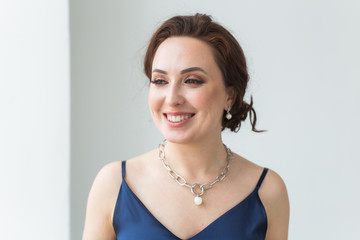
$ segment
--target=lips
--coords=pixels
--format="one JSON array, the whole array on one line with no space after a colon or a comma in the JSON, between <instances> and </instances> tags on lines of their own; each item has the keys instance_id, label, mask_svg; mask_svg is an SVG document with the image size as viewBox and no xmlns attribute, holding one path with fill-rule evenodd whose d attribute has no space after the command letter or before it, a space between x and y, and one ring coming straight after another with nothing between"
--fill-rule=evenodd
<instances>
[{"instance_id":1,"label":"lips","mask_svg":"<svg viewBox=\"0 0 360 240\"><path fill-rule=\"evenodd\" d=\"M186 120L194 116L196 114L186 113L165 113L164 115L167 119L169 121L173 123L178 123Z\"/></svg>"}]
</instances>

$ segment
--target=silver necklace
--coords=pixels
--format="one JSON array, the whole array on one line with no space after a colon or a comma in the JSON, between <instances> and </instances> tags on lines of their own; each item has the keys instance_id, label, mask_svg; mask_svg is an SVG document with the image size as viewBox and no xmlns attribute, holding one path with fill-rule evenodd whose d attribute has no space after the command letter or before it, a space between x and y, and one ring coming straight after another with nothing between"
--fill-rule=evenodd
<instances>
[{"instance_id":1,"label":"silver necklace","mask_svg":"<svg viewBox=\"0 0 360 240\"><path fill-rule=\"evenodd\" d=\"M227 163L220 173L213 182L209 182L202 184L194 183L196 184L191 184L187 183L187 182L184 177L183 177L173 170L171 168L166 162L165 159L165 152L164 148L167 141L165 139L158 147L158 159L160 160L170 176L175 179L175 180L179 185L189 187L191 191L192 194L195 195L194 202L197 206L202 204L202 200L201 196L203 195L205 191L210 189L214 186L213 185L221 181L228 175L230 168L230 164L233 159L233 154L231 150L224 144L225 149L227 153Z\"/></svg>"}]
</instances>

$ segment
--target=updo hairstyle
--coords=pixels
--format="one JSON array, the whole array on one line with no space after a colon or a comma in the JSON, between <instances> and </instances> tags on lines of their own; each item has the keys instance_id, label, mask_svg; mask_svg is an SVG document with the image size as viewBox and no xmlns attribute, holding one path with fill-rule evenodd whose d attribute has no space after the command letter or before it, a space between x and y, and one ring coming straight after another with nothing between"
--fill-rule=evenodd
<instances>
[{"instance_id":1,"label":"updo hairstyle","mask_svg":"<svg viewBox=\"0 0 360 240\"><path fill-rule=\"evenodd\" d=\"M213 51L215 60L222 73L222 76L226 87L232 87L233 93L231 112L232 118L229 120L225 118L226 113L225 110L222 119L222 130L228 128L232 131L236 132L240 129L242 120L243 122L249 113L253 132L263 132L256 129L256 113L253 107L253 100L250 96L250 105L243 100L249 79L249 75L247 69L246 60L242 49L239 44L229 31L217 23L212 21L211 17L207 15L198 13L192 16L176 16L171 18L164 22L154 34L151 39L144 59L144 71L147 77L151 80L152 65L155 54L160 44L170 37L185 36L195 38L203 41L209 45Z\"/></svg>"}]
</instances>

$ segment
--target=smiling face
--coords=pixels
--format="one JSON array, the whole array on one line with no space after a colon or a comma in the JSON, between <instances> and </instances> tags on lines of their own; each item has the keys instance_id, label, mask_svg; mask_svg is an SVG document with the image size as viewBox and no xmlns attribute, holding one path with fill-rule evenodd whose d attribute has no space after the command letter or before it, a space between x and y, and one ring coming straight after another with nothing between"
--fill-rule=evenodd
<instances>
[{"instance_id":1,"label":"smiling face","mask_svg":"<svg viewBox=\"0 0 360 240\"><path fill-rule=\"evenodd\" d=\"M178 143L188 143L205 140L214 137L220 137L221 133L221 122L224 109L229 105L231 101L224 85L221 72L215 61L211 47L201 40L189 37L170 37L161 44L156 52L153 62L151 81L148 100L151 113L154 121L158 129L168 141Z\"/></svg>"}]
</instances>

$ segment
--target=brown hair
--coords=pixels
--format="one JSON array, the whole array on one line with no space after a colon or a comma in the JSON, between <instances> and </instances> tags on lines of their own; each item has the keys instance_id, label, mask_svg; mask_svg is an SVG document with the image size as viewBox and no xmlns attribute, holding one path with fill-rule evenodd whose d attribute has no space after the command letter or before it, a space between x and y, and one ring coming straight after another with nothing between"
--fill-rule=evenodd
<instances>
[{"instance_id":1,"label":"brown hair","mask_svg":"<svg viewBox=\"0 0 360 240\"><path fill-rule=\"evenodd\" d=\"M229 31L220 25L212 21L211 17L207 15L198 13L192 16L176 16L171 18L164 22L154 34L151 39L144 60L144 71L148 78L151 79L152 65L155 54L160 44L170 37L179 36L186 36L195 38L206 42L213 50L215 60L221 70L225 86L233 88L233 94L231 110L232 117L229 121L225 117L225 110L222 119L222 131L226 128L236 132L240 129L242 120L244 122L249 112L252 130L256 132L262 132L255 128L257 118L253 105L252 96L250 99L250 105L243 100L249 79L249 75L247 69L246 60L242 49L239 44Z\"/></svg>"}]
</instances>

